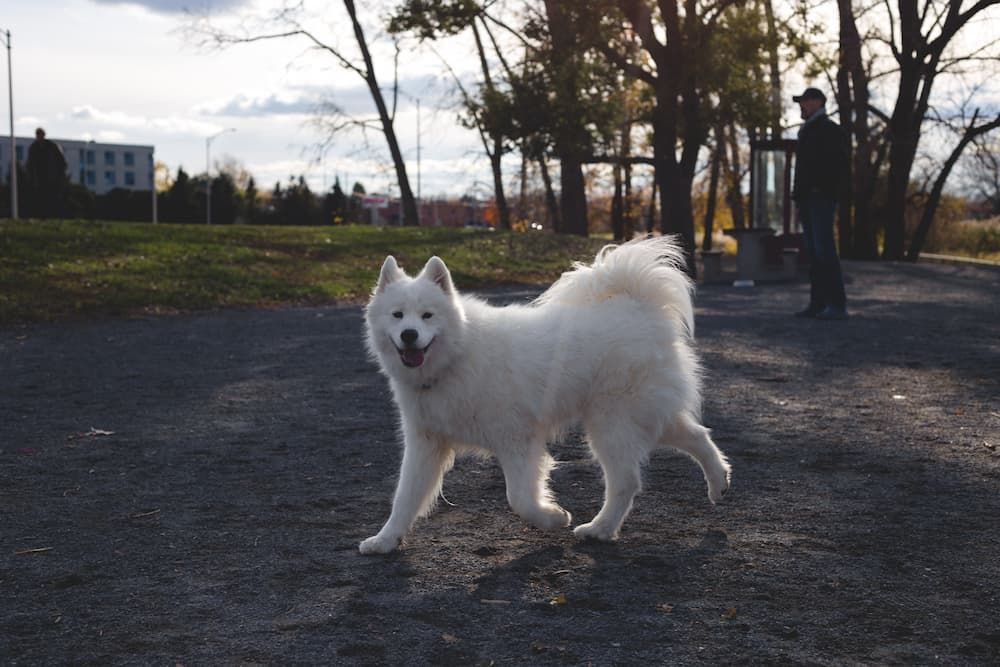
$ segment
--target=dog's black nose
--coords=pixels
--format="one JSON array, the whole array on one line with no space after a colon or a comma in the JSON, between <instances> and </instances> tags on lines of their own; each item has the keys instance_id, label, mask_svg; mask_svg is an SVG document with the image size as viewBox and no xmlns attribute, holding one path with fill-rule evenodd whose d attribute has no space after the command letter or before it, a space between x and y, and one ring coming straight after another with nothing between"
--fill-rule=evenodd
<instances>
[{"instance_id":1,"label":"dog's black nose","mask_svg":"<svg viewBox=\"0 0 1000 667\"><path fill-rule=\"evenodd\" d=\"M407 329L402 332L400 336L402 341L406 344L411 345L416 342L419 336L418 332L413 329Z\"/></svg>"}]
</instances>

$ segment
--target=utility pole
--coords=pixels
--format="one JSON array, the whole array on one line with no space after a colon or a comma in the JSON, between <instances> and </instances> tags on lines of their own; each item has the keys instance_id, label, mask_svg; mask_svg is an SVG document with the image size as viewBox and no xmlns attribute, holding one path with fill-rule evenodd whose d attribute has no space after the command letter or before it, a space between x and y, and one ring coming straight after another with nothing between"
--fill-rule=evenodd
<instances>
[{"instance_id":1,"label":"utility pole","mask_svg":"<svg viewBox=\"0 0 1000 667\"><path fill-rule=\"evenodd\" d=\"M421 202L421 127L420 104L420 99L419 96L416 100L417 121L416 125L417 137L417 192L418 212Z\"/></svg>"},{"instance_id":2,"label":"utility pole","mask_svg":"<svg viewBox=\"0 0 1000 667\"><path fill-rule=\"evenodd\" d=\"M151 180L152 202L152 224L158 224L158 205L156 185L156 169L155 152L149 157L152 164Z\"/></svg>"},{"instance_id":3,"label":"utility pole","mask_svg":"<svg viewBox=\"0 0 1000 667\"><path fill-rule=\"evenodd\" d=\"M16 146L14 127L13 89L12 80L11 47L11 33L9 29L0 34L4 36L8 59L9 116L10 122L10 139L11 161L10 186L11 188L11 217L16 220L19 216L18 205L17 169Z\"/></svg>"}]
</instances>

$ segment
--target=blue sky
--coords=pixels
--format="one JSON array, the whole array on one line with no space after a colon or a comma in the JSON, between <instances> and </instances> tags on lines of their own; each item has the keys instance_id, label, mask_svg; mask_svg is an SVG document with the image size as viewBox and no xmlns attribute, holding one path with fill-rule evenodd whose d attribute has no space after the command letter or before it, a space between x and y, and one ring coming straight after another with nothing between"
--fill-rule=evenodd
<instances>
[{"instance_id":1,"label":"blue sky","mask_svg":"<svg viewBox=\"0 0 1000 667\"><path fill-rule=\"evenodd\" d=\"M322 161L315 159L322 136L311 121L320 102L331 101L351 114L369 117L374 111L361 79L339 68L331 57L308 51L305 41L285 40L243 45L216 52L200 48L180 30L187 21L185 10L208 11L221 22L257 15L270 0L37 0L12 3L0 16L0 28L12 32L15 133L29 137L37 126L45 127L50 137L155 145L157 158L174 171L181 165L192 174L205 172L205 137L230 127L237 130L212 142L212 162L232 157L253 173L262 189L293 174L305 173L314 189L332 185L334 177L363 182L368 190L385 192L394 178L381 135L369 132L367 144L359 132L335 139ZM453 96L439 60L427 51L409 51L401 61L400 82L407 95L400 97L396 123L414 190L417 186L417 120L415 98L421 98L421 187L423 195L462 194L490 180L488 163L482 156L477 136L457 123ZM341 2L325 2L308 26L347 52L352 46ZM375 65L383 82L391 81L391 58L382 50ZM456 63L473 63L459 42L443 48ZM1 127L8 132L6 66L3 61ZM369 9L372 32L377 15Z\"/></svg>"}]
</instances>

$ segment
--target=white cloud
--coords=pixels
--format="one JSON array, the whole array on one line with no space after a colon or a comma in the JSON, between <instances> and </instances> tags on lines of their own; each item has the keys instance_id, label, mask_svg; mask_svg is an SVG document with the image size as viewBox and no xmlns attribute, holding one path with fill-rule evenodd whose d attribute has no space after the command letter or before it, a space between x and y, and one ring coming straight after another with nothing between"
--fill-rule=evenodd
<instances>
[{"instance_id":1,"label":"white cloud","mask_svg":"<svg viewBox=\"0 0 1000 667\"><path fill-rule=\"evenodd\" d=\"M249 0L92 0L94 3L105 5L126 5L142 7L151 11L164 14L174 14L212 12L225 12L229 10L237 9L251 4Z\"/></svg>"},{"instance_id":2,"label":"white cloud","mask_svg":"<svg viewBox=\"0 0 1000 667\"><path fill-rule=\"evenodd\" d=\"M197 106L195 110L200 113L216 116L243 117L286 115L310 115L315 113L320 104L318 100L303 96L291 97L274 94L262 97L253 98L241 93L224 101Z\"/></svg>"},{"instance_id":3,"label":"white cloud","mask_svg":"<svg viewBox=\"0 0 1000 667\"><path fill-rule=\"evenodd\" d=\"M169 134L208 135L224 129L221 125L176 115L152 118L141 115L130 114L122 111L105 111L90 105L73 106L70 114L70 118L77 121L102 124L117 128L142 129L152 129Z\"/></svg>"},{"instance_id":4,"label":"white cloud","mask_svg":"<svg viewBox=\"0 0 1000 667\"><path fill-rule=\"evenodd\" d=\"M285 115L314 115L327 106L333 106L342 113L354 117L366 117L375 115L375 106L370 92L365 84L359 81L345 86L332 87L314 84L295 84L285 91L254 95L243 93L198 106L194 110L207 115L241 117ZM413 109L418 96L425 95L424 107L426 112L430 103L439 101L443 88L439 78L431 76L419 76L400 80L396 103L398 111ZM387 106L392 106L392 89L388 87L382 89Z\"/></svg>"},{"instance_id":5,"label":"white cloud","mask_svg":"<svg viewBox=\"0 0 1000 667\"><path fill-rule=\"evenodd\" d=\"M20 126L40 127L44 127L47 122L43 119L36 116L21 116L16 119L16 124Z\"/></svg>"}]
</instances>

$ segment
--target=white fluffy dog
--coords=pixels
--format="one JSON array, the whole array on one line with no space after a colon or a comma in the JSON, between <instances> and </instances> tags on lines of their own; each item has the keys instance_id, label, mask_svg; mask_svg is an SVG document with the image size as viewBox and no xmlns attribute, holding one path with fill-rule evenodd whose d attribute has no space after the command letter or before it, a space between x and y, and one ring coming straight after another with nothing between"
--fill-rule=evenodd
<instances>
[{"instance_id":1,"label":"white fluffy dog","mask_svg":"<svg viewBox=\"0 0 1000 667\"><path fill-rule=\"evenodd\" d=\"M690 280L677 268L684 261L678 246L665 236L602 249L591 266L577 265L531 304L496 307L457 293L444 261L433 256L415 279L406 275L390 255L386 260L366 311L367 347L389 380L400 413L404 445L402 465L390 517L378 533L360 543L362 554L394 551L418 517L427 514L441 490L443 476L452 466L456 452L488 452L497 458L505 476L508 501L515 512L541 529L568 527L572 516L555 502L547 486L552 462L545 445L571 423L583 423L591 448L605 475L604 506L590 522L575 527L577 537L615 540L641 486L641 467L655 448L669 445L693 457L703 470L711 502L719 501L729 487L730 465L700 423L699 367L692 348L693 320Z\"/></svg>"}]
</instances>

